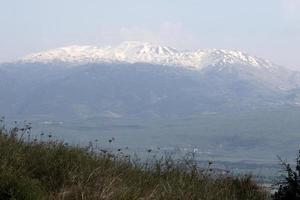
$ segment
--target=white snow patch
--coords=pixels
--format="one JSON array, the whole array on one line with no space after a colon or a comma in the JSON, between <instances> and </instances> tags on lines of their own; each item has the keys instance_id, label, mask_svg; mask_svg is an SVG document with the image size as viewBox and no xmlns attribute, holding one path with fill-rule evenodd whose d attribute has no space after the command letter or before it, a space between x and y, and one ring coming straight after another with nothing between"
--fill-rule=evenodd
<instances>
[{"instance_id":1,"label":"white snow patch","mask_svg":"<svg viewBox=\"0 0 300 200\"><path fill-rule=\"evenodd\" d=\"M273 64L266 60L257 57L251 56L245 53L239 51L211 49L207 50L185 51L178 50L174 48L156 45L146 42L130 41L128 42L124 42L116 46L96 47L98 46L80 46L76 45L59 48L37 53L31 54L20 59L19 62L34 63L48 63L57 62L68 63L75 65L89 63L115 63L113 62L122 63L144 63L187 67L193 69L201 69L210 66L217 66L215 65L223 66L227 64L238 64L249 65L260 68L270 68L274 66Z\"/></svg>"}]
</instances>

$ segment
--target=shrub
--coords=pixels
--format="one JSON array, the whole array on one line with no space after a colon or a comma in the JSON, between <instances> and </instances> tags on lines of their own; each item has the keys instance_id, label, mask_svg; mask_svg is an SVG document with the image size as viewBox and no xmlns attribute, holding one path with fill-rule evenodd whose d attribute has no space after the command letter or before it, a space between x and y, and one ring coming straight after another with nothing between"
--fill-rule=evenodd
<instances>
[{"instance_id":1,"label":"shrub","mask_svg":"<svg viewBox=\"0 0 300 200\"><path fill-rule=\"evenodd\" d=\"M294 171L291 166L285 162L280 159L286 173L287 174L279 184L279 188L277 192L276 191L273 197L274 200L300 200L300 150L296 160L296 166Z\"/></svg>"}]
</instances>

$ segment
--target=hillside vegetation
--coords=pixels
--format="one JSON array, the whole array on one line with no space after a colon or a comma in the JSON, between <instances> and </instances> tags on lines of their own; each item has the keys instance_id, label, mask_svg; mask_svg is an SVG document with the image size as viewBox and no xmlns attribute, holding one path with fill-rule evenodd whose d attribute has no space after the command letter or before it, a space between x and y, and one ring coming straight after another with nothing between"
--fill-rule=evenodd
<instances>
[{"instance_id":1,"label":"hillside vegetation","mask_svg":"<svg viewBox=\"0 0 300 200\"><path fill-rule=\"evenodd\" d=\"M171 159L167 157L151 162L146 163L135 161L130 156L122 154L121 150L115 153L109 152L102 149L96 149L91 145L87 147L71 146L65 143L53 140L51 135L41 135L40 139L35 139L30 136L31 124L26 124L21 128L13 128L8 130L2 124L0 127L0 199L15 199L19 200L44 199L101 199L105 200L112 199L126 199L130 200L139 199L180 199L223 200L262 200L269 199L269 194L254 182L253 182L249 176L239 177L235 177L228 174L222 175L215 172L210 167L211 163L208 163L208 167L205 169L198 168L193 160L188 158L180 160Z\"/></svg>"}]
</instances>

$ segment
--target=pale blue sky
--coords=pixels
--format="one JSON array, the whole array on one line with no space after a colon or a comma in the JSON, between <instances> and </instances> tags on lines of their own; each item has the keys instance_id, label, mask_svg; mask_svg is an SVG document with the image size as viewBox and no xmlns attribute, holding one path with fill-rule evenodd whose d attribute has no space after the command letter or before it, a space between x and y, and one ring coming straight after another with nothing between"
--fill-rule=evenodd
<instances>
[{"instance_id":1,"label":"pale blue sky","mask_svg":"<svg viewBox=\"0 0 300 200\"><path fill-rule=\"evenodd\" d=\"M51 48L74 44L83 44L100 45L116 44L125 40L139 40L153 42L184 49L209 48L238 49L270 60L289 67L300 69L300 0L168 0L60 0L0 0L0 62L8 61L27 54Z\"/></svg>"}]
</instances>

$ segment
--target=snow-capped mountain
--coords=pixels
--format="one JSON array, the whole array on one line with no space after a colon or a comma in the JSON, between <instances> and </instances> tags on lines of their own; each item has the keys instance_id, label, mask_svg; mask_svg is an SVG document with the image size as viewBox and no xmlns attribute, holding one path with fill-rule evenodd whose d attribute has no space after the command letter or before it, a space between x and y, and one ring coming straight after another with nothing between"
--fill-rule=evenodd
<instances>
[{"instance_id":1,"label":"snow-capped mountain","mask_svg":"<svg viewBox=\"0 0 300 200\"><path fill-rule=\"evenodd\" d=\"M280 105L299 105L300 99L300 76L298 72L291 71L267 61L238 51L211 49L213 50L180 51L173 48L138 42L124 42L119 45L103 47L85 46L72 46L55 49L29 55L13 63L0 64L0 111L5 115L28 116L55 116L56 118L85 117L109 115L114 116L183 116L197 114L205 112L219 112L251 110L262 107L272 107Z\"/></svg>"},{"instance_id":2,"label":"snow-capped mountain","mask_svg":"<svg viewBox=\"0 0 300 200\"><path fill-rule=\"evenodd\" d=\"M155 138L155 144L161 142L162 138L166 138L164 142L171 145L176 144L173 139L178 137L178 144L194 144L206 148L217 149L221 146L227 152L233 149L240 152L243 147L248 156L251 147L257 148L266 155L264 149L271 149L273 154L281 143L280 149L299 145L298 122L300 110L300 73L289 70L260 58L255 57L238 51L224 50L205 50L185 51L177 50L173 48L138 42L125 42L119 45L106 47L82 46L72 46L55 49L29 55L15 62L0 64L0 116L15 120L27 120L48 122L63 121L63 125L49 124L48 130L67 135L72 139L76 137L82 138L87 136L96 137L101 134L119 135L120 142L126 134L130 135L130 141L148 141ZM228 153L231 157L236 154Z\"/></svg>"},{"instance_id":3,"label":"snow-capped mountain","mask_svg":"<svg viewBox=\"0 0 300 200\"><path fill-rule=\"evenodd\" d=\"M169 47L156 45L144 42L131 41L129 42L124 42L116 46L99 47L93 46L71 46L54 49L43 52L31 54L19 60L22 62L37 63L45 63L58 62L74 64L97 63L111 63L115 62L132 63L143 63L174 66L181 66L193 69L202 69L208 66L215 65L237 64L250 65L255 67L270 68L275 66L268 61L260 58L255 57L239 51L227 50L220 50L214 49L208 50L182 51Z\"/></svg>"}]
</instances>

